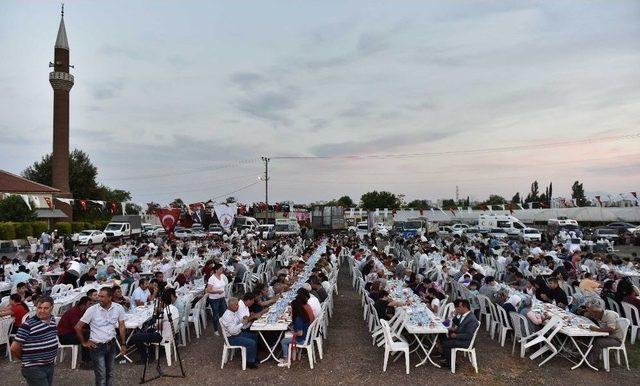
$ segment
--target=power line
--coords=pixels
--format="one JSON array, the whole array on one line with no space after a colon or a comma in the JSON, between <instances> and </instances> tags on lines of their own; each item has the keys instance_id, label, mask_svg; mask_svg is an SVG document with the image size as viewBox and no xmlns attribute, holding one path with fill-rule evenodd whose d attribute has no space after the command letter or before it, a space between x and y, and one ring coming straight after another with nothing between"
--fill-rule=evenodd
<instances>
[{"instance_id":1,"label":"power line","mask_svg":"<svg viewBox=\"0 0 640 386\"><path fill-rule=\"evenodd\" d=\"M470 149L466 150L455 150L440 152L406 153L390 154L350 155L320 156L274 156L270 159L285 160L302 160L357 159L376 159L424 157L463 154L472 154L490 152L497 152L527 150L551 148L575 145L606 142L627 139L635 139L640 138L640 133L594 138L588 138L577 140L558 141L549 143L521 145L498 147Z\"/></svg>"},{"instance_id":2,"label":"power line","mask_svg":"<svg viewBox=\"0 0 640 386\"><path fill-rule=\"evenodd\" d=\"M211 198L213 200L233 194L246 189L262 182L263 181L259 180L252 183L237 189L231 192L230 192Z\"/></svg>"},{"instance_id":3,"label":"power line","mask_svg":"<svg viewBox=\"0 0 640 386\"><path fill-rule=\"evenodd\" d=\"M234 161L223 161L229 163L216 167L212 167L208 166L195 169L186 170L178 172L165 173L152 175L144 174L146 175L133 176L114 178L103 178L103 180L112 181L138 180L167 177L205 172L215 171L227 168L243 166L247 164L252 164L260 161L260 159L249 159Z\"/></svg>"}]
</instances>

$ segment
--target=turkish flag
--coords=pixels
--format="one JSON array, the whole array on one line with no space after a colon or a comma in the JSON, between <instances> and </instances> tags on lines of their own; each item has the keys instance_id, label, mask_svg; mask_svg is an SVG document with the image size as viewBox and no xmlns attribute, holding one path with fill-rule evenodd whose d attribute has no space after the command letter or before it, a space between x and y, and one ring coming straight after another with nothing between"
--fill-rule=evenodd
<instances>
[{"instance_id":1,"label":"turkish flag","mask_svg":"<svg viewBox=\"0 0 640 386\"><path fill-rule=\"evenodd\" d=\"M172 233L177 224L180 217L181 209L179 208L162 208L155 211L167 235Z\"/></svg>"},{"instance_id":2,"label":"turkish flag","mask_svg":"<svg viewBox=\"0 0 640 386\"><path fill-rule=\"evenodd\" d=\"M44 197L44 199L47 205L51 210L52 207L52 203L50 198L48 197Z\"/></svg>"},{"instance_id":3,"label":"turkish flag","mask_svg":"<svg viewBox=\"0 0 640 386\"><path fill-rule=\"evenodd\" d=\"M87 200L79 200L81 207L83 211L87 211L88 205L88 204Z\"/></svg>"},{"instance_id":4,"label":"turkish flag","mask_svg":"<svg viewBox=\"0 0 640 386\"><path fill-rule=\"evenodd\" d=\"M283 212L283 216L286 218L288 218L289 214L289 212Z\"/></svg>"}]
</instances>

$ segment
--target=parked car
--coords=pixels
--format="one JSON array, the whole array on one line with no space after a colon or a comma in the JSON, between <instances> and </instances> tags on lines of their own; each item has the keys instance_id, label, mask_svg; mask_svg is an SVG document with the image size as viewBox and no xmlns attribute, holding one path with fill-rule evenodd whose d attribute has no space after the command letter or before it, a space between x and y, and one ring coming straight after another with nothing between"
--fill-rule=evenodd
<instances>
[{"instance_id":1,"label":"parked car","mask_svg":"<svg viewBox=\"0 0 640 386\"><path fill-rule=\"evenodd\" d=\"M591 237L592 237L592 241L596 241L602 239L604 239L617 243L617 242L619 238L618 230L617 229L609 228L597 228L593 233Z\"/></svg>"},{"instance_id":2,"label":"parked car","mask_svg":"<svg viewBox=\"0 0 640 386\"><path fill-rule=\"evenodd\" d=\"M452 227L448 226L439 226L437 233L438 235L443 236L447 236L453 234L454 231Z\"/></svg>"},{"instance_id":3,"label":"parked car","mask_svg":"<svg viewBox=\"0 0 640 386\"><path fill-rule=\"evenodd\" d=\"M491 237L498 239L507 239L509 236L505 229L503 228L491 228L487 234L490 238Z\"/></svg>"},{"instance_id":4,"label":"parked car","mask_svg":"<svg viewBox=\"0 0 640 386\"><path fill-rule=\"evenodd\" d=\"M144 232L144 236L151 237L157 237L157 236L165 234L165 232L164 228L160 225L155 225L157 226L153 226L149 229L148 229Z\"/></svg>"},{"instance_id":5,"label":"parked car","mask_svg":"<svg viewBox=\"0 0 640 386\"><path fill-rule=\"evenodd\" d=\"M256 231L260 238L263 239L272 239L276 237L275 230L275 226L272 224L262 224L257 227Z\"/></svg>"},{"instance_id":6,"label":"parked car","mask_svg":"<svg viewBox=\"0 0 640 386\"><path fill-rule=\"evenodd\" d=\"M82 245L100 244L105 242L107 237L106 234L99 230L84 230L78 234L78 243Z\"/></svg>"},{"instance_id":7,"label":"parked car","mask_svg":"<svg viewBox=\"0 0 640 386\"><path fill-rule=\"evenodd\" d=\"M190 229L182 228L176 228L174 231L174 236L182 240L189 240L193 238L195 238L195 234Z\"/></svg>"},{"instance_id":8,"label":"parked car","mask_svg":"<svg viewBox=\"0 0 640 386\"><path fill-rule=\"evenodd\" d=\"M631 233L636 230L637 226L626 222L614 222L606 225L607 228L614 229L618 231L620 234L620 232Z\"/></svg>"},{"instance_id":9,"label":"parked car","mask_svg":"<svg viewBox=\"0 0 640 386\"><path fill-rule=\"evenodd\" d=\"M519 238L523 241L542 241L542 236L541 232L537 229L533 228L524 228L519 236Z\"/></svg>"},{"instance_id":10,"label":"parked car","mask_svg":"<svg viewBox=\"0 0 640 386\"><path fill-rule=\"evenodd\" d=\"M216 224L212 224L214 225L210 225L207 232L207 235L211 237L213 236L222 237L225 232L223 228L220 225Z\"/></svg>"}]
</instances>

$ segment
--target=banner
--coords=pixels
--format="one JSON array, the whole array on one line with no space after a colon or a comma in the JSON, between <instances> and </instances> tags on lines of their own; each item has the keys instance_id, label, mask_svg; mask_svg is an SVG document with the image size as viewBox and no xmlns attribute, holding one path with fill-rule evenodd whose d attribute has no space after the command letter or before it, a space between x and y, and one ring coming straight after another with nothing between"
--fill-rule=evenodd
<instances>
[{"instance_id":1,"label":"banner","mask_svg":"<svg viewBox=\"0 0 640 386\"><path fill-rule=\"evenodd\" d=\"M156 210L156 214L158 217L167 235L171 234L178 222L180 216L181 210L178 208L161 208Z\"/></svg>"},{"instance_id":2,"label":"banner","mask_svg":"<svg viewBox=\"0 0 640 386\"><path fill-rule=\"evenodd\" d=\"M41 204L39 196L33 195L29 197L31 198L31 200L35 203L35 207L38 208L42 208L42 204Z\"/></svg>"},{"instance_id":3,"label":"banner","mask_svg":"<svg viewBox=\"0 0 640 386\"><path fill-rule=\"evenodd\" d=\"M302 212L297 211L293 212L298 222L310 221L310 213L308 212Z\"/></svg>"},{"instance_id":4,"label":"banner","mask_svg":"<svg viewBox=\"0 0 640 386\"><path fill-rule=\"evenodd\" d=\"M214 209L215 213L221 225L225 230L229 230L233 224L235 217L237 213L237 207L235 203L233 204L215 204Z\"/></svg>"},{"instance_id":5,"label":"banner","mask_svg":"<svg viewBox=\"0 0 640 386\"><path fill-rule=\"evenodd\" d=\"M369 211L368 214L368 229L370 230L374 229L375 225L376 218L376 213L372 211Z\"/></svg>"},{"instance_id":6,"label":"banner","mask_svg":"<svg viewBox=\"0 0 640 386\"><path fill-rule=\"evenodd\" d=\"M72 204L74 200L73 199L59 198L56 197L57 200L62 202L68 205L71 205Z\"/></svg>"},{"instance_id":7,"label":"banner","mask_svg":"<svg viewBox=\"0 0 640 386\"><path fill-rule=\"evenodd\" d=\"M24 201L27 206L28 206L30 210L32 209L31 204L30 204L28 195L24 194L20 194L21 197Z\"/></svg>"}]
</instances>

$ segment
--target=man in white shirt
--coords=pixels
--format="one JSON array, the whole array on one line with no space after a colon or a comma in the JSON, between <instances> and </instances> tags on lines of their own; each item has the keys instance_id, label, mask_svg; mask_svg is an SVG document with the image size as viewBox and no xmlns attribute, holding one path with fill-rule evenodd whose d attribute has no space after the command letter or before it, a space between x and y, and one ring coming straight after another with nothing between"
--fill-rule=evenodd
<instances>
[{"instance_id":1,"label":"man in white shirt","mask_svg":"<svg viewBox=\"0 0 640 386\"><path fill-rule=\"evenodd\" d=\"M143 278L139 280L139 285L134 291L131 297L132 305L138 306L142 306L147 304L152 299L148 299L150 298L151 294L148 288L148 279Z\"/></svg>"},{"instance_id":2,"label":"man in white shirt","mask_svg":"<svg viewBox=\"0 0 640 386\"><path fill-rule=\"evenodd\" d=\"M257 362L257 347L258 343L255 335L247 331L243 331L242 329L244 322L238 312L239 308L239 301L236 297L231 297L228 302L227 309L219 320L222 331L230 345L242 346L246 348L247 363L247 367L253 369L258 367Z\"/></svg>"},{"instance_id":3,"label":"man in white shirt","mask_svg":"<svg viewBox=\"0 0 640 386\"><path fill-rule=\"evenodd\" d=\"M309 283L304 283L302 287L298 291L299 295L301 293L308 298L307 303L311 308L314 314L314 318L318 318L321 314L322 308L320 301L314 295L310 293L311 287Z\"/></svg>"},{"instance_id":4,"label":"man in white shirt","mask_svg":"<svg viewBox=\"0 0 640 386\"><path fill-rule=\"evenodd\" d=\"M124 322L125 314L124 308L119 304L112 302L113 293L111 288L104 288L99 291L99 303L89 307L75 327L76 334L82 345L90 350L92 361L94 365L95 381L96 385L113 385L113 371L116 352L118 351L116 339L116 327L117 325L120 337L120 353L126 355L126 330ZM90 331L90 339L87 341L84 336L83 329L85 325L89 325Z\"/></svg>"},{"instance_id":5,"label":"man in white shirt","mask_svg":"<svg viewBox=\"0 0 640 386\"><path fill-rule=\"evenodd\" d=\"M250 327L252 322L257 319L265 313L267 309L262 309L264 310L258 313L252 313L249 308L254 304L255 296L253 292L249 292L244 294L242 300L239 301L239 307L237 312L239 316L243 322L243 330L248 330Z\"/></svg>"}]
</instances>

